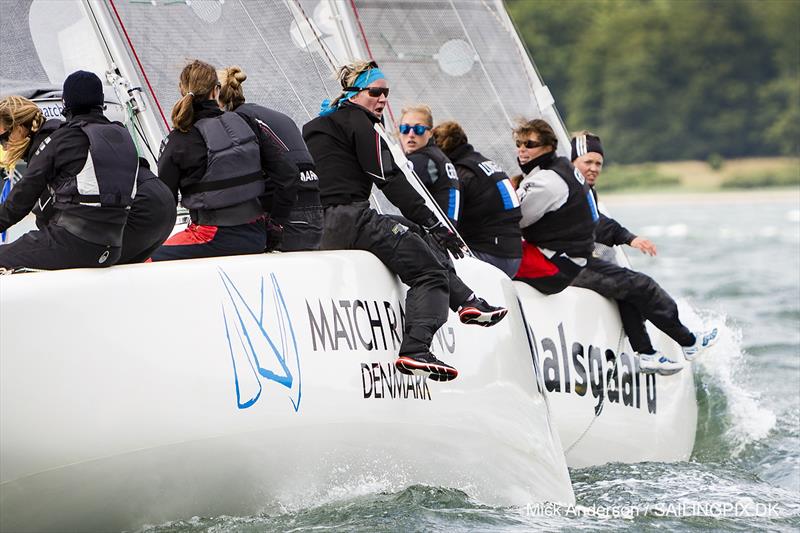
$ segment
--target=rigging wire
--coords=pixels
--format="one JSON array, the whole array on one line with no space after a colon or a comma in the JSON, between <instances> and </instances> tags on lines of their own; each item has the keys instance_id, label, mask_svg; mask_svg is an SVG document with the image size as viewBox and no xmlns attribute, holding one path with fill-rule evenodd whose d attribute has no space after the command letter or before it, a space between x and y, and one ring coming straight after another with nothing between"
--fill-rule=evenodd
<instances>
[{"instance_id":1,"label":"rigging wire","mask_svg":"<svg viewBox=\"0 0 800 533\"><path fill-rule=\"evenodd\" d=\"M108 0L120 27L136 62L141 72L145 82L168 131L171 129L160 103L151 84L131 39L123 22L115 4L115 0Z\"/></svg>"},{"instance_id":2,"label":"rigging wire","mask_svg":"<svg viewBox=\"0 0 800 533\"><path fill-rule=\"evenodd\" d=\"M526 43L520 38L523 46L513 46L524 65L526 61L529 61L533 67L538 76L538 72L536 69ZM520 34L519 29L516 24L510 16L508 18L511 20L512 28L508 29L507 25L491 8L491 6L486 3L486 0L481 0L481 2L486 8L488 10L492 12L495 18L506 31L511 34L511 29L519 36ZM536 88L527 69L525 69L525 77L532 94L535 96ZM524 49L525 54L521 53Z\"/></svg>"},{"instance_id":3,"label":"rigging wire","mask_svg":"<svg viewBox=\"0 0 800 533\"><path fill-rule=\"evenodd\" d=\"M448 1L462 29L463 33L473 50L477 54L478 61L491 89L499 104L505 118L509 125L513 127L513 122L493 81L487 70L480 54L475 46L469 33L467 30L465 25L452 0Z\"/></svg>"},{"instance_id":4,"label":"rigging wire","mask_svg":"<svg viewBox=\"0 0 800 533\"><path fill-rule=\"evenodd\" d=\"M506 10L506 17L512 27L508 28L508 22L501 25L511 34L513 32L516 42L514 47L524 64L527 60L537 78L540 86L547 87L537 67L527 43L521 36L518 25ZM550 107L555 118L560 124L563 133L568 140L570 136L562 115L553 103ZM537 109L540 105L536 96L537 89L527 68L525 69L527 82L532 92L533 98L536 103ZM544 115L544 110L540 108L539 111Z\"/></svg>"},{"instance_id":5,"label":"rigging wire","mask_svg":"<svg viewBox=\"0 0 800 533\"><path fill-rule=\"evenodd\" d=\"M353 12L367 52L370 60L375 61L375 59L368 42L367 36L360 17L359 12L354 0L349 0L350 5ZM389 112L390 118L393 124L397 124L392 109L391 104L387 101L386 108Z\"/></svg>"},{"instance_id":6,"label":"rigging wire","mask_svg":"<svg viewBox=\"0 0 800 533\"><path fill-rule=\"evenodd\" d=\"M337 59L334 56L333 52L330 48L324 41L314 26L313 21L309 18L301 4L300 0L293 0L293 3L298 9L304 18L309 27L312 31L325 56L333 71L339 63ZM283 0L288 4L288 0ZM305 36L304 41L305 43Z\"/></svg>"},{"instance_id":7,"label":"rigging wire","mask_svg":"<svg viewBox=\"0 0 800 533\"><path fill-rule=\"evenodd\" d=\"M266 40L247 9L244 4L243 0L239 0L239 4L250 21L253 27L264 45L289 86L295 96L303 109L309 118L312 118L312 116L291 81Z\"/></svg>"},{"instance_id":8,"label":"rigging wire","mask_svg":"<svg viewBox=\"0 0 800 533\"><path fill-rule=\"evenodd\" d=\"M328 92L324 77L323 77L316 60L303 31L300 28L300 23L295 16L295 12L291 7L288 0L284 0L287 10L291 13L303 40L304 47L308 52L310 60L314 66L322 87L328 97L332 96ZM309 27L311 29L329 64L332 72L335 71L335 67L330 58L320 37L317 33L311 21L306 15L298 0L294 0L294 3L300 11Z\"/></svg>"}]
</instances>

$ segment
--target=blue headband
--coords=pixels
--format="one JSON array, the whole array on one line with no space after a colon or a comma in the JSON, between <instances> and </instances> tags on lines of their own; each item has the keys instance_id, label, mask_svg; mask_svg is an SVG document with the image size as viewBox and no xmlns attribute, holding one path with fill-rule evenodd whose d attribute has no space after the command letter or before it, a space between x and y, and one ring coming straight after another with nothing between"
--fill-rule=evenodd
<instances>
[{"instance_id":1,"label":"blue headband","mask_svg":"<svg viewBox=\"0 0 800 533\"><path fill-rule=\"evenodd\" d=\"M373 82L381 79L385 79L385 75L379 68L375 67L362 72L356 79L353 85L353 87L364 89ZM344 91L342 95L336 103L333 106L330 99L326 99L321 103L319 116L326 116L337 110L341 102L355 96L359 91L352 91Z\"/></svg>"}]
</instances>

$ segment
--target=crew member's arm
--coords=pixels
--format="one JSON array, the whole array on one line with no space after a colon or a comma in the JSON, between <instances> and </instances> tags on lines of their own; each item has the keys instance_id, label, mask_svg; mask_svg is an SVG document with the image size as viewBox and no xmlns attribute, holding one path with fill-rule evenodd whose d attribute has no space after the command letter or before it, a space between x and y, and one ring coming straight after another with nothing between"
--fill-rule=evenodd
<instances>
[{"instance_id":1,"label":"crew member's arm","mask_svg":"<svg viewBox=\"0 0 800 533\"><path fill-rule=\"evenodd\" d=\"M178 199L178 193L181 175L183 173L177 161L179 148L178 149L179 142L171 142L175 136L181 134L173 131L162 142L158 159L158 178L162 180L170 189L177 205Z\"/></svg>"},{"instance_id":2,"label":"crew member's arm","mask_svg":"<svg viewBox=\"0 0 800 533\"><path fill-rule=\"evenodd\" d=\"M424 200L408 181L402 171L395 163L388 146L374 129L369 119L365 116L363 126L355 128L354 142L357 158L363 170L372 177L373 181L394 205L399 208L403 215L410 220L424 227L435 226L438 220L434 214L426 205Z\"/></svg>"},{"instance_id":3,"label":"crew member's arm","mask_svg":"<svg viewBox=\"0 0 800 533\"><path fill-rule=\"evenodd\" d=\"M600 213L598 222L596 228L596 234L595 241L608 246L630 244L637 236L632 233L620 224L614 219Z\"/></svg>"},{"instance_id":4,"label":"crew member's arm","mask_svg":"<svg viewBox=\"0 0 800 533\"><path fill-rule=\"evenodd\" d=\"M46 189L48 180L53 179L55 172L55 165L57 148L51 146L53 139L49 137L31 159L23 176L15 185L6 199L0 206L0 231L5 231L30 213L39 198Z\"/></svg>"},{"instance_id":5,"label":"crew member's arm","mask_svg":"<svg viewBox=\"0 0 800 533\"><path fill-rule=\"evenodd\" d=\"M259 142L262 167L272 185L272 208L269 214L277 223L281 224L285 222L297 198L297 185L299 181L299 171L297 166L286 157L286 147L272 136L267 134L256 122L249 117L240 115L246 120L258 137Z\"/></svg>"},{"instance_id":6,"label":"crew member's arm","mask_svg":"<svg viewBox=\"0 0 800 533\"><path fill-rule=\"evenodd\" d=\"M520 226L524 228L533 224L543 217L546 213L556 210L565 204L568 198L569 190L566 183L553 170L542 170L530 176L524 178L517 189L517 193L520 203L521 215Z\"/></svg>"}]
</instances>

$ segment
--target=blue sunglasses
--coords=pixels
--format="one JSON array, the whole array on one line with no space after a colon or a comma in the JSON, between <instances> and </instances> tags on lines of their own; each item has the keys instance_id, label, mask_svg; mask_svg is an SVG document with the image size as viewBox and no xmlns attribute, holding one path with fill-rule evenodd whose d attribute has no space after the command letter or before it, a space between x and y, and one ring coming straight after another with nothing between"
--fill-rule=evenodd
<instances>
[{"instance_id":1,"label":"blue sunglasses","mask_svg":"<svg viewBox=\"0 0 800 533\"><path fill-rule=\"evenodd\" d=\"M428 126L419 124L412 126L408 124L400 124L398 127L401 134L406 135L412 130L418 136L424 135L423 134L432 127Z\"/></svg>"}]
</instances>

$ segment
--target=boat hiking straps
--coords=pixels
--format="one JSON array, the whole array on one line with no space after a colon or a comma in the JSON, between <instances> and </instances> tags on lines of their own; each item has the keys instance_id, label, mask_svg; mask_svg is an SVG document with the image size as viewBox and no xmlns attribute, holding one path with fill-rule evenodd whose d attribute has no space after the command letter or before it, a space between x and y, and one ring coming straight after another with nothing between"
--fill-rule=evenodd
<instances>
[{"instance_id":1,"label":"boat hiking straps","mask_svg":"<svg viewBox=\"0 0 800 533\"><path fill-rule=\"evenodd\" d=\"M604 394L601 398L600 403L596 410L595 415L582 433L570 446L565 449L564 454L568 454L588 433L597 419L598 419L603 410L605 403L605 398L608 394ZM612 378L618 378L618 363L622 353L622 346L625 336L624 331L624 327L620 325L620 333L616 355L614 359L614 364L612 372Z\"/></svg>"}]
</instances>

